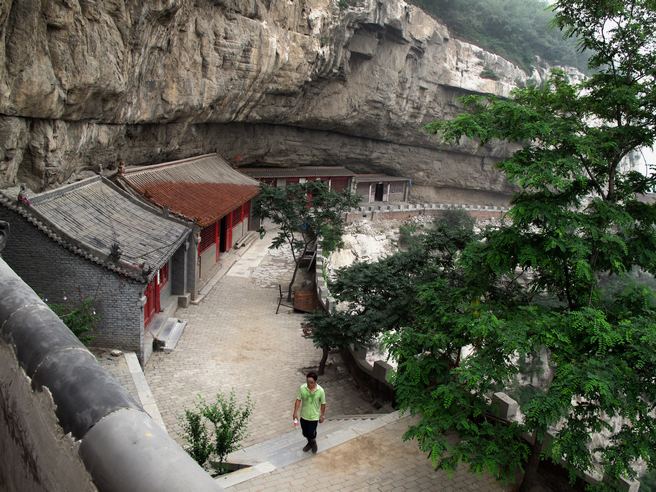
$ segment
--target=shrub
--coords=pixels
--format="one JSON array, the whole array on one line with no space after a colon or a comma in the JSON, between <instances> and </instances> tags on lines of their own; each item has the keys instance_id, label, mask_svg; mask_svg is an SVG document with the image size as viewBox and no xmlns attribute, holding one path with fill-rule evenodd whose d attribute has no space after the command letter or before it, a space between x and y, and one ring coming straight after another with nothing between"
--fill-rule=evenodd
<instances>
[{"instance_id":1,"label":"shrub","mask_svg":"<svg viewBox=\"0 0 656 492\"><path fill-rule=\"evenodd\" d=\"M416 234L418 229L416 225L412 224L406 224L399 227L399 239L398 243L400 247L406 250L410 250L421 242Z\"/></svg>"},{"instance_id":2,"label":"shrub","mask_svg":"<svg viewBox=\"0 0 656 492\"><path fill-rule=\"evenodd\" d=\"M93 300L92 296L83 300L78 306L73 306L64 292L63 302L59 303L49 302L47 298L42 298L46 304L78 338L82 342L86 344L90 343L96 336L92 333L99 318L91 304Z\"/></svg>"},{"instance_id":3,"label":"shrub","mask_svg":"<svg viewBox=\"0 0 656 492\"><path fill-rule=\"evenodd\" d=\"M457 229L472 230L477 220L466 210L461 208L450 208L445 211L445 214L435 222L442 223L452 229Z\"/></svg>"},{"instance_id":4,"label":"shrub","mask_svg":"<svg viewBox=\"0 0 656 492\"><path fill-rule=\"evenodd\" d=\"M480 77L497 81L499 80L499 76L498 75L492 68L487 67L481 72Z\"/></svg>"},{"instance_id":5,"label":"shrub","mask_svg":"<svg viewBox=\"0 0 656 492\"><path fill-rule=\"evenodd\" d=\"M199 401L194 405L194 409L184 408L185 416L178 419L184 419L181 425L183 432L183 438L187 444L183 449L200 465L206 468L209 460L213 455L218 463L219 473L227 473L226 464L227 455L241 448L240 442L251 434L246 433L249 418L255 405L248 393L245 403L238 405L236 401L234 389L230 393L229 398L224 397L221 393L217 393L215 402L208 404L199 394ZM209 431L207 426L211 426Z\"/></svg>"},{"instance_id":6,"label":"shrub","mask_svg":"<svg viewBox=\"0 0 656 492\"><path fill-rule=\"evenodd\" d=\"M656 471L653 471L641 478L640 479L641 484L640 491L643 492L656 492Z\"/></svg>"}]
</instances>

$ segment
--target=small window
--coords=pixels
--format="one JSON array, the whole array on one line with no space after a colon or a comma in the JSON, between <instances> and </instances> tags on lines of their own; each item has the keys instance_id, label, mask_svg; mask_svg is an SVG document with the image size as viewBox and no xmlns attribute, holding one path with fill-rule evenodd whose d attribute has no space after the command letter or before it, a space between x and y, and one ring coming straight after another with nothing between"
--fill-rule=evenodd
<instances>
[{"instance_id":1,"label":"small window","mask_svg":"<svg viewBox=\"0 0 656 492\"><path fill-rule=\"evenodd\" d=\"M232 226L234 227L240 223L242 222L242 215L243 207L239 205L232 213Z\"/></svg>"},{"instance_id":2,"label":"small window","mask_svg":"<svg viewBox=\"0 0 656 492\"><path fill-rule=\"evenodd\" d=\"M199 246L199 254L202 253L217 242L217 222L214 223L206 227L201 229L201 240Z\"/></svg>"}]
</instances>

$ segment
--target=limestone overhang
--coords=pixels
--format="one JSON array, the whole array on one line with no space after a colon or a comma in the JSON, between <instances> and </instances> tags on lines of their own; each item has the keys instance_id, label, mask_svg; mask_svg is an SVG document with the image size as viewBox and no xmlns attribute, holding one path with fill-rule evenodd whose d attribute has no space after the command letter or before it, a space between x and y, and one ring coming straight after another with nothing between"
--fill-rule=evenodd
<instances>
[{"instance_id":1,"label":"limestone overhang","mask_svg":"<svg viewBox=\"0 0 656 492\"><path fill-rule=\"evenodd\" d=\"M116 178L123 187L132 190L149 202L161 208L168 207L173 211L195 221L201 227L207 226L224 217L233 210L254 198L259 193L259 182L235 170L217 154L208 154L187 159L154 165L138 167L120 171Z\"/></svg>"},{"instance_id":2,"label":"limestone overhang","mask_svg":"<svg viewBox=\"0 0 656 492\"><path fill-rule=\"evenodd\" d=\"M5 189L0 194L0 204L22 216L54 241L75 254L128 278L147 283L152 279L190 235L194 224L173 217L165 216L158 210L143 203L101 176L95 176L51 191L29 196L27 200L19 200Z\"/></svg>"}]
</instances>

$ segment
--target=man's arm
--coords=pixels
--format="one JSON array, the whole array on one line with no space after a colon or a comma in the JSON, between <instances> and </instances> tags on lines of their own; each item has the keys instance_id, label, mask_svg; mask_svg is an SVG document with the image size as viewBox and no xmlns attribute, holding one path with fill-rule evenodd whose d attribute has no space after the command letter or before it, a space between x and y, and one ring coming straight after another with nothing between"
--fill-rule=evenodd
<instances>
[{"instance_id":1,"label":"man's arm","mask_svg":"<svg viewBox=\"0 0 656 492\"><path fill-rule=\"evenodd\" d=\"M321 412L319 420L319 423L321 423L324 421L325 409L326 404L324 403L322 404L321 405Z\"/></svg>"},{"instance_id":2,"label":"man's arm","mask_svg":"<svg viewBox=\"0 0 656 492\"><path fill-rule=\"evenodd\" d=\"M302 400L298 399L295 401L295 405L293 415L293 419L297 419L297 415L298 409L300 405L301 401Z\"/></svg>"}]
</instances>

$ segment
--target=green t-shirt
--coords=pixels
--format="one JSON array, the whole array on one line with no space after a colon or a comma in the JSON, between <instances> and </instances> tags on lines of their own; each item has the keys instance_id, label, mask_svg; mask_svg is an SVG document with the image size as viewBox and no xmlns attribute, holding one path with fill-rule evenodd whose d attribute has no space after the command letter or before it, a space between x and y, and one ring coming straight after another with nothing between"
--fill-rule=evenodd
<instances>
[{"instance_id":1,"label":"green t-shirt","mask_svg":"<svg viewBox=\"0 0 656 492\"><path fill-rule=\"evenodd\" d=\"M309 421L318 421L320 416L321 405L326 403L324 390L321 386L317 384L317 387L314 393L310 393L306 383L301 386L298 392L297 399L301 400L302 404L300 416L303 419Z\"/></svg>"}]
</instances>

